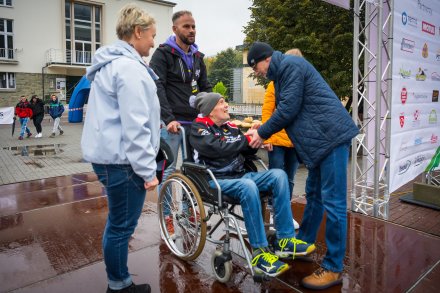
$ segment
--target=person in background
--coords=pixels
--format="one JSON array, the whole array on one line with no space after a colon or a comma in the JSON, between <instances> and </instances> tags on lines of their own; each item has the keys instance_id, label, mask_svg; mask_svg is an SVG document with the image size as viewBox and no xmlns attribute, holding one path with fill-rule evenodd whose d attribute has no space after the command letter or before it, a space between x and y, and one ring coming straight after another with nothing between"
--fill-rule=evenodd
<instances>
[{"instance_id":1,"label":"person in background","mask_svg":"<svg viewBox=\"0 0 440 293\"><path fill-rule=\"evenodd\" d=\"M278 98L277 109L269 119L257 129L251 129L246 133L252 138L250 145L255 148L261 146L264 139L285 128L289 138L294 143L296 152L299 158L309 170L306 185L306 196L307 202L297 238L309 243L316 242L317 233L325 210L326 212L326 231L325 235L327 251L320 268L302 280L302 286L313 289L324 289L342 283L343 260L345 255L347 236L347 168L349 152L351 141L358 133L358 129L338 98L316 69L304 58L296 56L286 55L274 50L266 43L256 42L250 47L247 61L257 75L274 81L275 89Z\"/></svg>"},{"instance_id":2,"label":"person in background","mask_svg":"<svg viewBox=\"0 0 440 293\"><path fill-rule=\"evenodd\" d=\"M201 116L195 119L191 127L190 143L194 150L194 156L195 162L206 166L214 173L223 194L239 200L243 213L246 228L253 251L252 258L253 269L258 273L262 273L274 277L288 269L288 265L278 260L278 257L292 259L296 256L303 256L312 253L315 249L314 245L296 239L293 222L286 219L292 219L292 214L290 203L288 180L285 171L278 169L274 169L256 172L245 172L244 163L246 154L253 154L258 150L250 148L249 143L250 139L244 135L238 127L229 121L228 105L219 93L207 93L201 92L196 98L195 105ZM275 214L276 241L274 241L275 254L269 251L263 222L260 192L272 191L272 198ZM210 181L211 188L215 188L215 182Z\"/></svg>"},{"instance_id":3,"label":"person in background","mask_svg":"<svg viewBox=\"0 0 440 293\"><path fill-rule=\"evenodd\" d=\"M57 96L54 94L52 94L49 106L49 113L52 118L54 122L52 133L49 138L54 138L56 134L56 132L58 129L61 136L64 132L60 124L60 119L64 111L64 107L60 101L59 103Z\"/></svg>"},{"instance_id":4,"label":"person in background","mask_svg":"<svg viewBox=\"0 0 440 293\"><path fill-rule=\"evenodd\" d=\"M199 51L198 47L195 43L196 31L195 21L191 12L186 10L174 13L172 17L172 29L174 34L167 39L165 43L160 45L154 53L150 62L151 67L160 78L156 81L158 96L160 100L162 125L161 126L161 135L165 141L170 147L175 159L171 166L163 173L163 181L165 181L169 175L175 172L179 149L182 142L182 135L179 130L180 125L184 128L186 135L189 135L190 125L192 121L196 118L198 113L193 106L195 97L200 92L212 92L212 87L208 81L206 67L203 60L204 54ZM174 234L174 228L171 216L166 217L167 229L170 236ZM171 215L169 207L165 206L165 215Z\"/></svg>"},{"instance_id":5,"label":"person in background","mask_svg":"<svg viewBox=\"0 0 440 293\"><path fill-rule=\"evenodd\" d=\"M156 189L159 182L156 176L156 158L160 145L160 107L155 83L156 75L149 67L143 58L149 56L150 49L154 47L154 39L156 35L156 22L146 11L133 4L127 4L120 10L116 26L118 41L111 45L102 47L97 50L91 66L87 68L87 77L91 82L91 87L81 144L84 160L91 162L100 182L104 185L108 203L108 216L103 237L103 251L108 281L107 293L118 292L151 292L149 284L134 285L127 266L129 240L134 232L141 214L147 192Z\"/></svg>"},{"instance_id":6,"label":"person in background","mask_svg":"<svg viewBox=\"0 0 440 293\"><path fill-rule=\"evenodd\" d=\"M268 151L269 167L271 169L276 168L283 169L286 173L289 179L290 199L292 196L294 185L294 177L299 165L299 163L294 146L284 129L274 134L264 142L264 148ZM274 84L272 80L268 85L265 94L262 109L262 123L265 123L269 119L276 109L277 103ZM286 54L303 57L301 52L298 48L294 48L287 51ZM295 229L299 228L298 222L293 219Z\"/></svg>"},{"instance_id":7,"label":"person in background","mask_svg":"<svg viewBox=\"0 0 440 293\"><path fill-rule=\"evenodd\" d=\"M20 97L20 101L17 104L15 108L15 115L19 117L19 119L21 126L20 134L18 139L22 141L25 133L26 132L28 138L32 136L32 134L27 126L28 120L32 117L33 113L30 104L27 99L24 95Z\"/></svg>"},{"instance_id":8,"label":"person in background","mask_svg":"<svg viewBox=\"0 0 440 293\"><path fill-rule=\"evenodd\" d=\"M33 95L31 99L30 105L33 112L33 117L32 117L34 125L36 129L37 133L34 138L41 138L42 136L42 128L41 124L43 120L44 116L44 102L35 95Z\"/></svg>"}]
</instances>

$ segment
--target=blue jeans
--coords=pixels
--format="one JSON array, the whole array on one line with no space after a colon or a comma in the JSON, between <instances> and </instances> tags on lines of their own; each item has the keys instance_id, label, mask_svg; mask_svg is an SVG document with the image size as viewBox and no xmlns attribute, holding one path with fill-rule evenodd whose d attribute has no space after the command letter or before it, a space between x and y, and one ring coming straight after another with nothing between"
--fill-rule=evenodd
<instances>
[{"instance_id":1,"label":"blue jeans","mask_svg":"<svg viewBox=\"0 0 440 293\"><path fill-rule=\"evenodd\" d=\"M335 272L341 272L343 268L343 260L345 255L347 232L347 169L349 149L350 144L346 143L337 147L315 168L309 170L306 186L306 195L307 203L305 209L303 218L298 235L298 238L309 243L314 243L316 239L318 230L325 210L327 215L325 236L327 248L326 254L321 265L325 269Z\"/></svg>"},{"instance_id":2,"label":"blue jeans","mask_svg":"<svg viewBox=\"0 0 440 293\"><path fill-rule=\"evenodd\" d=\"M112 165L92 164L94 170L97 175L99 180L104 186L107 194L108 206L109 211L103 237L103 250L109 286L112 290L120 290L130 285L132 280L127 268L128 250L128 242L136 227L142 210L146 194L144 186L144 180L135 173L130 165Z\"/></svg>"},{"instance_id":3,"label":"blue jeans","mask_svg":"<svg viewBox=\"0 0 440 293\"><path fill-rule=\"evenodd\" d=\"M272 169L267 171L246 173L243 177L236 179L219 179L218 182L221 188L223 194L235 199L239 199L243 214L250 243L253 248L263 248L268 246L262 215L262 211L260 197L260 191L271 191L273 195L274 215L275 226L278 239L295 237L295 233L292 218L292 213L290 203L289 190L287 176L283 170L277 169ZM210 180L210 187L215 188L214 182Z\"/></svg>"},{"instance_id":4,"label":"blue jeans","mask_svg":"<svg viewBox=\"0 0 440 293\"><path fill-rule=\"evenodd\" d=\"M289 181L290 197L291 199L294 186L294 177L299 165L298 159L297 158L295 149L291 147L273 146L273 150L270 152L268 152L269 166L270 169L278 168L279 169L283 169L286 173Z\"/></svg>"},{"instance_id":5,"label":"blue jeans","mask_svg":"<svg viewBox=\"0 0 440 293\"><path fill-rule=\"evenodd\" d=\"M162 177L162 182L164 182L171 174L175 172L178 158L178 152L180 147L183 143L183 138L181 130L178 134L169 133L166 128L166 124L161 124L161 136L170 147L171 148L174 159L173 163L166 169L164 171ZM169 205L165 204L164 207L164 215L169 215L171 214ZM188 137L190 129L190 125L182 125L184 128L186 136ZM166 202L171 202L171 193L167 193ZM161 189L162 185L159 185L159 190ZM183 155L183 148L182 153Z\"/></svg>"},{"instance_id":6,"label":"blue jeans","mask_svg":"<svg viewBox=\"0 0 440 293\"><path fill-rule=\"evenodd\" d=\"M27 124L29 120L29 118L19 118L20 123L21 125L20 136L23 137L25 132L28 134L32 134L31 133L28 127L27 128Z\"/></svg>"}]
</instances>

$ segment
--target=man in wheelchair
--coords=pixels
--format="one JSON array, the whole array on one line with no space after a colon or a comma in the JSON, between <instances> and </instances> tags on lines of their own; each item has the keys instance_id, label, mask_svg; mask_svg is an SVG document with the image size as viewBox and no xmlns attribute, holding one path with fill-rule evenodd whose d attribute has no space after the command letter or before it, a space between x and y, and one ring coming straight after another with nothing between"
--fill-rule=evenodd
<instances>
[{"instance_id":1,"label":"man in wheelchair","mask_svg":"<svg viewBox=\"0 0 440 293\"><path fill-rule=\"evenodd\" d=\"M296 256L303 256L312 253L315 249L315 245L296 239L291 210L288 179L286 173L280 169L274 169L263 171L245 173L244 164L244 155L256 153L257 149L250 148L249 143L250 139L243 134L240 129L229 121L228 105L219 93L205 93L198 93L195 103L196 108L201 114L191 125L190 143L194 150L194 160L209 167L216 177L223 194L235 199L239 200L243 212L246 228L252 248L252 265L255 273L263 273L273 277L280 274L290 267L278 258L288 258L292 259ZM274 219L276 234L276 240L274 244L274 252L270 251L264 227L260 197L260 192L269 192L273 193ZM215 188L214 182L210 181L211 188Z\"/></svg>"}]
</instances>

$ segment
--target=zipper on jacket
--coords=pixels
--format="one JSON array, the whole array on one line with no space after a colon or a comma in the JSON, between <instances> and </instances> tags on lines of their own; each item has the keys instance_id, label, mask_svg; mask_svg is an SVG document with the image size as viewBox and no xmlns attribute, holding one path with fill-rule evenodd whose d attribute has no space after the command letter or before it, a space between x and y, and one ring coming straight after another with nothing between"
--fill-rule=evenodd
<instances>
[{"instance_id":1,"label":"zipper on jacket","mask_svg":"<svg viewBox=\"0 0 440 293\"><path fill-rule=\"evenodd\" d=\"M186 77L182 62L182 59L181 58L177 59L179 60L180 68L181 68L181 72L184 84L186 81Z\"/></svg>"}]
</instances>

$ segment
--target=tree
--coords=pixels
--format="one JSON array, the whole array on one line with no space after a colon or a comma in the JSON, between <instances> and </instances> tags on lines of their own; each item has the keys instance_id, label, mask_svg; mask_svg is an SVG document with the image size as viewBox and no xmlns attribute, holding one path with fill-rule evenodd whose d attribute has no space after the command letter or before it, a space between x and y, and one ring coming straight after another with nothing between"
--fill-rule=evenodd
<instances>
[{"instance_id":1,"label":"tree","mask_svg":"<svg viewBox=\"0 0 440 293\"><path fill-rule=\"evenodd\" d=\"M213 92L218 93L223 96L226 101L228 100L228 94L227 96L228 88L222 83L224 82L218 82L213 88Z\"/></svg>"},{"instance_id":2,"label":"tree","mask_svg":"<svg viewBox=\"0 0 440 293\"><path fill-rule=\"evenodd\" d=\"M207 71L209 80L212 85L222 82L227 89L226 95L229 96L230 94L229 90L232 86L233 69L235 68L242 67L242 52L240 52L231 48L229 48L223 51L222 51L215 56L213 60L204 60L210 63L209 68Z\"/></svg>"},{"instance_id":3,"label":"tree","mask_svg":"<svg viewBox=\"0 0 440 293\"><path fill-rule=\"evenodd\" d=\"M254 0L251 9L251 20L245 28L246 43L250 44L255 41L263 41L268 43L276 50L283 52L295 47L301 50L305 58L315 66L338 96L342 97L351 95L352 74L353 20L352 14L348 11L320 0Z\"/></svg>"}]
</instances>

